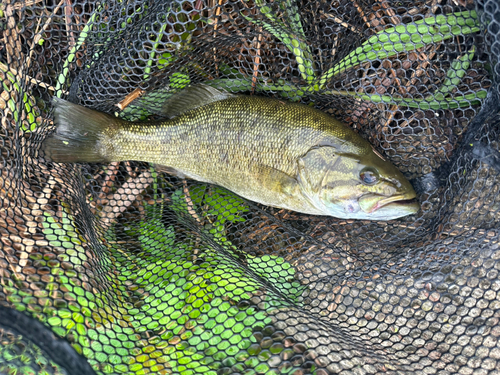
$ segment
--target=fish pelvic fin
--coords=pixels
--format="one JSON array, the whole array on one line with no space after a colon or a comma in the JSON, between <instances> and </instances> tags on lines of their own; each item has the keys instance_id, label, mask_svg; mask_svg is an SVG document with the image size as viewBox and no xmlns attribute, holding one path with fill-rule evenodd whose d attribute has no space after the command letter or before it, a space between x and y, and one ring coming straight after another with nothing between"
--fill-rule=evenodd
<instances>
[{"instance_id":1,"label":"fish pelvic fin","mask_svg":"<svg viewBox=\"0 0 500 375\"><path fill-rule=\"evenodd\" d=\"M68 163L75 162L108 162L113 161L112 149L112 145L109 141L110 137L119 129L122 122L124 121L108 114L87 108L59 98L53 98L54 112L54 122L57 131L44 141L42 148L46 158L54 162Z\"/></svg>"}]
</instances>

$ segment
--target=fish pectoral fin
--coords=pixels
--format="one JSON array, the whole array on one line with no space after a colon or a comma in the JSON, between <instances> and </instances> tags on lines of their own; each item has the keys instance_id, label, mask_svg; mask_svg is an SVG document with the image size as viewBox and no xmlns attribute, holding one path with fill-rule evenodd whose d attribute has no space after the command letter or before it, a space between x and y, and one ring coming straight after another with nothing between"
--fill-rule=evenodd
<instances>
[{"instance_id":1,"label":"fish pectoral fin","mask_svg":"<svg viewBox=\"0 0 500 375\"><path fill-rule=\"evenodd\" d=\"M225 92L204 84L198 84L187 87L178 93L175 94L163 102L160 113L165 116L171 118L175 117L194 109L204 106L208 104L226 99L235 96L235 95Z\"/></svg>"},{"instance_id":2,"label":"fish pectoral fin","mask_svg":"<svg viewBox=\"0 0 500 375\"><path fill-rule=\"evenodd\" d=\"M298 181L306 190L312 193L317 193L321 190L324 178L329 171L335 169L335 164L339 159L340 156L335 148L327 146L318 146L312 148L297 161L298 165Z\"/></svg>"},{"instance_id":3,"label":"fish pectoral fin","mask_svg":"<svg viewBox=\"0 0 500 375\"><path fill-rule=\"evenodd\" d=\"M276 192L280 192L288 196L295 196L297 193L297 189L299 189L299 184L295 178L277 169L260 163L257 167L257 173L258 179L262 186L266 186L270 188Z\"/></svg>"}]
</instances>

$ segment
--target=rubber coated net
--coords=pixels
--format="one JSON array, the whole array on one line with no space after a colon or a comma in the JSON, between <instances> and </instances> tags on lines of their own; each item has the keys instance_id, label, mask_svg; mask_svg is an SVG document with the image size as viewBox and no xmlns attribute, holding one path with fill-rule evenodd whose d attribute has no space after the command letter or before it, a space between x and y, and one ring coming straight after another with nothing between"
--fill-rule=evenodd
<instances>
[{"instance_id":1,"label":"rubber coated net","mask_svg":"<svg viewBox=\"0 0 500 375\"><path fill-rule=\"evenodd\" d=\"M496 374L500 372L499 224L500 220L500 123L499 108L500 5L497 0L340 0L336 1L246 0L134 1L6 0L0 4L0 247L0 372L7 374L443 374ZM56 164L46 160L39 146L54 129L51 98L56 96L130 120L156 119L155 104L188 86L203 82L230 92L273 97L312 105L347 123L404 173L415 188L422 208L417 214L390 221L358 221L306 215L251 203L222 188L172 176L147 163L133 161L105 164Z\"/></svg>"}]
</instances>

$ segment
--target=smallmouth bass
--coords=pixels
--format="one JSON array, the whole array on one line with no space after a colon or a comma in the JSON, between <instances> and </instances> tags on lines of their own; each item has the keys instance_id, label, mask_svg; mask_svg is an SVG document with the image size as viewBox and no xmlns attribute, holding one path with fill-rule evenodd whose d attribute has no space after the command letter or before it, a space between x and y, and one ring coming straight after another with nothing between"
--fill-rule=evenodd
<instances>
[{"instance_id":1,"label":"smallmouth bass","mask_svg":"<svg viewBox=\"0 0 500 375\"><path fill-rule=\"evenodd\" d=\"M55 162L114 162L130 160L149 162L166 167L179 176L222 186L245 198L262 204L314 215L325 215L347 219L390 220L415 213L419 210L414 189L400 171L374 151L370 144L346 125L323 112L302 104L255 96L233 95L202 84L188 87L161 104L161 112L169 119L152 122L128 122L107 114L86 108L61 99L54 98L56 132L45 140L43 146L46 157Z\"/></svg>"}]
</instances>

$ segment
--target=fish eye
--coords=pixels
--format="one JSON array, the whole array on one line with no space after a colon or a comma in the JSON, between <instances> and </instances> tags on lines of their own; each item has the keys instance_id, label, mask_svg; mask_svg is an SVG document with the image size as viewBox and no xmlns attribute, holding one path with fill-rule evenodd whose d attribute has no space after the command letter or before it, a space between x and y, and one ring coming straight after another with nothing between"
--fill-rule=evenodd
<instances>
[{"instance_id":1,"label":"fish eye","mask_svg":"<svg viewBox=\"0 0 500 375\"><path fill-rule=\"evenodd\" d=\"M362 170L361 171L359 176L364 185L372 185L378 182L379 178L379 175L375 169L370 167L367 167Z\"/></svg>"}]
</instances>

